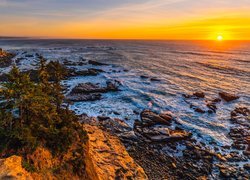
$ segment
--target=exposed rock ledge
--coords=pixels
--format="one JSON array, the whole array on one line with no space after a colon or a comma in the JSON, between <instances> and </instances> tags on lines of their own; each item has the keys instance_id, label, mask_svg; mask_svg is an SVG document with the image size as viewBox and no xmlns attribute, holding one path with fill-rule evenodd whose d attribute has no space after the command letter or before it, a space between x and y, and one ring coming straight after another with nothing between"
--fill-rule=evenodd
<instances>
[{"instance_id":1,"label":"exposed rock ledge","mask_svg":"<svg viewBox=\"0 0 250 180\"><path fill-rule=\"evenodd\" d=\"M0 179L12 179L25 180L29 180L33 179L29 173L23 168L21 164L22 160L22 158L18 156L12 156L10 157L5 159L1 159L0 162Z\"/></svg>"},{"instance_id":2,"label":"exposed rock ledge","mask_svg":"<svg viewBox=\"0 0 250 180\"><path fill-rule=\"evenodd\" d=\"M118 138L102 130L97 126L85 124L83 126L88 133L88 141L85 147L85 166L86 176L88 176L83 179L95 180L122 179L130 179L143 180L148 179L143 169L131 158L123 145ZM56 158L51 157L49 151L45 156L46 150L42 148L38 148L31 157L35 163L34 165L40 170L36 172L30 173L25 170L22 166L22 158L18 156L12 156L8 158L4 159L0 159L0 179L16 179L21 180L44 179L59 179L62 177L73 177L73 174L69 173L72 171L66 172L61 172L64 174L59 174L55 175L50 170L57 166L57 163L53 164L52 161L54 162ZM75 177L74 178L79 179Z\"/></svg>"},{"instance_id":3,"label":"exposed rock ledge","mask_svg":"<svg viewBox=\"0 0 250 180\"><path fill-rule=\"evenodd\" d=\"M85 129L88 133L89 140L87 144L86 161L86 170L88 175L90 179L96 180L107 179L134 179L140 180L148 179L143 169L138 165L134 161L129 155L125 148L117 137L111 135L95 126L84 124Z\"/></svg>"}]
</instances>

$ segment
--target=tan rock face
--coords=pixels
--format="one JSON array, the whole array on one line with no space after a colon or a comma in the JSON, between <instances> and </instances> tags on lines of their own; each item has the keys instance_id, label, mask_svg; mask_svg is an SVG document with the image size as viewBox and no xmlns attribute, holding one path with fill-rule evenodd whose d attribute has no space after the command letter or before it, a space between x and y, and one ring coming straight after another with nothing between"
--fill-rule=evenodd
<instances>
[{"instance_id":1,"label":"tan rock face","mask_svg":"<svg viewBox=\"0 0 250 180\"><path fill-rule=\"evenodd\" d=\"M126 179L130 179L143 180L148 179L143 169L138 165L134 161L127 152L125 148L117 137L113 136L108 133L103 131L96 126L93 126L85 124L84 127L87 132L88 132L89 140L87 144L86 155L86 169L88 176L89 174L89 179L96 180Z\"/></svg>"},{"instance_id":2,"label":"tan rock face","mask_svg":"<svg viewBox=\"0 0 250 180\"><path fill-rule=\"evenodd\" d=\"M33 179L29 173L23 168L21 162L22 162L22 158L18 156L12 156L10 157L5 159L1 159L0 162L0 179L10 179L27 180L31 180Z\"/></svg>"}]
</instances>

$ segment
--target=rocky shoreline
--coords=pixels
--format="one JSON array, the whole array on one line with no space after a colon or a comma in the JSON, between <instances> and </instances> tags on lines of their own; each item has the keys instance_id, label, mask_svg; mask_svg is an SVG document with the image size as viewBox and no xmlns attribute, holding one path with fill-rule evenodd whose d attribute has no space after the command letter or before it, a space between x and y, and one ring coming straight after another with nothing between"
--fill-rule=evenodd
<instances>
[{"instance_id":1,"label":"rocky shoreline","mask_svg":"<svg viewBox=\"0 0 250 180\"><path fill-rule=\"evenodd\" d=\"M140 179L148 178L151 179L205 179L250 179L250 130L250 110L246 107L237 107L232 109L229 121L232 125L228 135L233 141L232 145L218 148L218 145L210 145L215 147L212 149L204 143L196 139L177 119L176 115L169 111L161 113L155 112L149 109L146 109L133 113L140 114L140 118L135 121L133 127L127 125L125 120L110 117L106 116L90 117L86 114L79 115L79 120L85 128L100 129L108 136L111 135L118 138L124 145L128 153L140 167L142 167ZM91 82L79 83L72 89L65 87L66 98L68 103L87 101L101 101L103 95L108 92L120 92L122 84L116 80L108 80L105 86ZM192 94L183 94L183 99L189 104L191 109L200 114L211 114L215 113L219 107L218 103L222 101L229 102L233 102L241 97L227 92L219 92L218 97L211 99L206 99L206 94L203 92L195 92ZM101 67L109 65L91 60L87 61L83 59L78 62L73 62L64 60L63 65L68 74L64 79L80 76L96 76L104 71ZM1 50L0 63L1 61L1 68L10 66L15 63L11 60L14 55L5 52ZM82 71L71 67L73 66L81 66L87 64L96 66L96 68L89 68ZM204 106L200 107L192 103L192 99L205 102ZM144 76L140 78L147 78L155 82L160 82L159 78ZM5 81L6 75L4 74L0 74L0 81ZM89 134L94 143L95 142L92 138L98 138L91 135L94 133L89 130ZM25 57L40 57L39 53ZM21 63L22 59L16 59L15 64ZM120 177L120 174L113 173L112 176ZM234 163L243 162L242 167ZM30 77L35 77L31 74L36 72L31 70ZM137 179L133 174L132 179Z\"/></svg>"}]
</instances>

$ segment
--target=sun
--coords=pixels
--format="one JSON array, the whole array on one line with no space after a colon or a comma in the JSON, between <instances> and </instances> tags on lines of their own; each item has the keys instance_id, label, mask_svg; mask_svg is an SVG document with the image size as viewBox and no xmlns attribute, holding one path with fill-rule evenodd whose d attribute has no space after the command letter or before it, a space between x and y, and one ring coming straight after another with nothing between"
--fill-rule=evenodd
<instances>
[{"instance_id":1,"label":"sun","mask_svg":"<svg viewBox=\"0 0 250 180\"><path fill-rule=\"evenodd\" d=\"M222 35L218 35L217 38L218 41L222 41L223 40L223 36Z\"/></svg>"}]
</instances>

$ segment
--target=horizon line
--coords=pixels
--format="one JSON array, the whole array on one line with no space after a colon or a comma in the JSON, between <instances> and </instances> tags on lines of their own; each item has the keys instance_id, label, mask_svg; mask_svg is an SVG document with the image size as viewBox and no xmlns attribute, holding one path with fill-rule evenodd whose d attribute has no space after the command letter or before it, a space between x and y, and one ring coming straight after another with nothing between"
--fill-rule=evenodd
<instances>
[{"instance_id":1,"label":"horizon line","mask_svg":"<svg viewBox=\"0 0 250 180\"><path fill-rule=\"evenodd\" d=\"M140 40L157 41L218 41L215 39L176 39L152 38L88 38L64 37L52 37L34 36L29 36L31 37L25 36L0 36L0 40L7 39L15 39L13 38L20 39L30 39L53 40ZM250 41L250 39L225 39L222 41Z\"/></svg>"}]
</instances>

